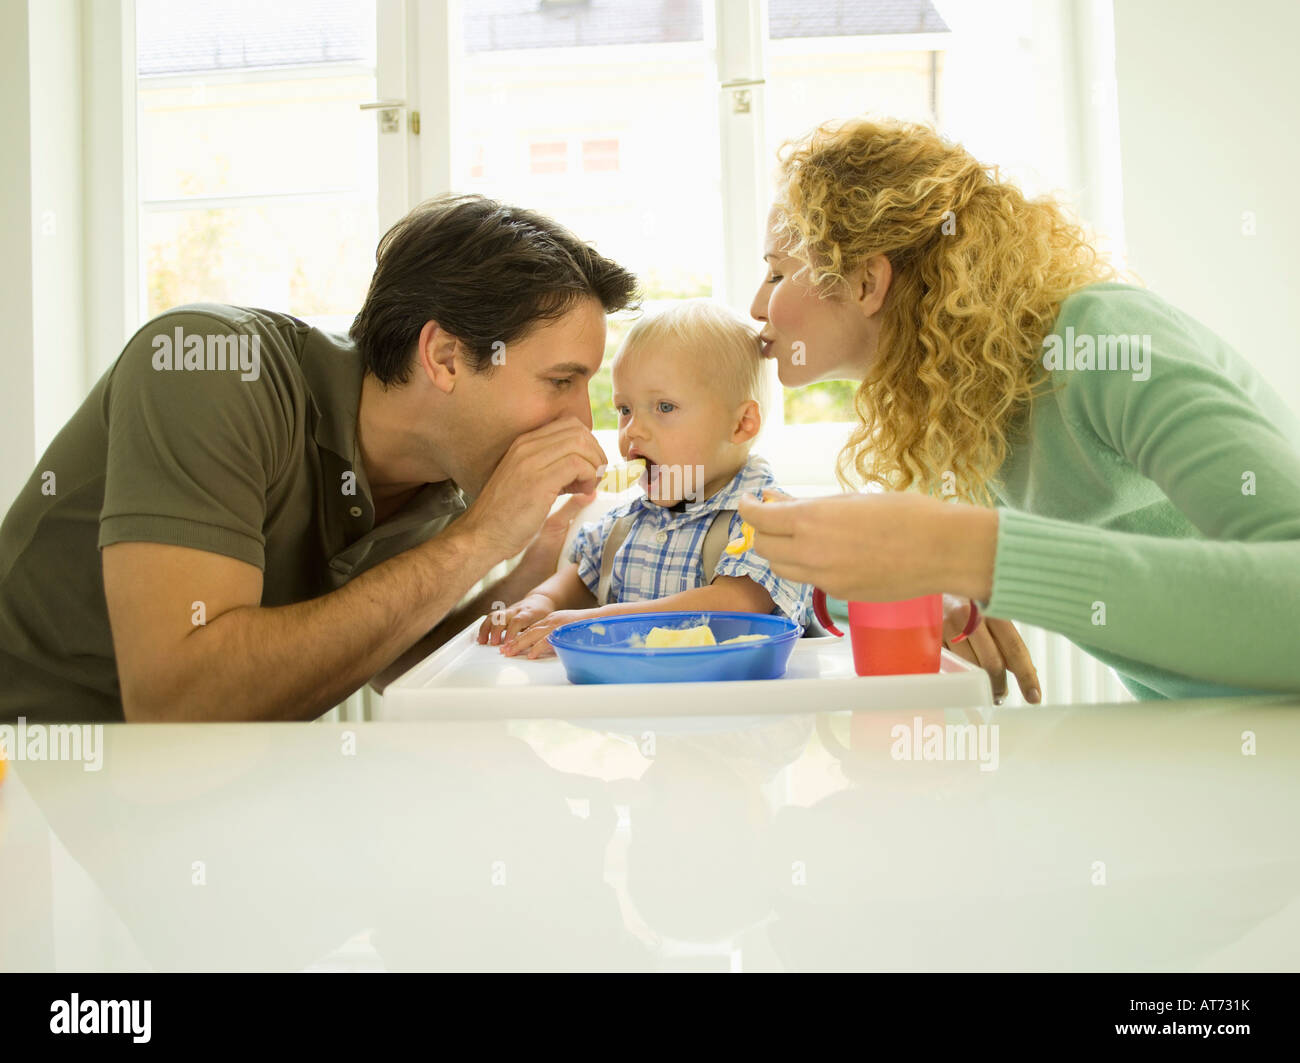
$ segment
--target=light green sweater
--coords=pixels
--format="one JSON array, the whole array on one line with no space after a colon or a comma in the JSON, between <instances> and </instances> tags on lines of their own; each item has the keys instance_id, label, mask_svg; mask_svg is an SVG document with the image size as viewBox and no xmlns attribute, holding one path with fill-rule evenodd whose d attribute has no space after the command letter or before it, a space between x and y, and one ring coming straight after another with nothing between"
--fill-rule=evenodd
<instances>
[{"instance_id":1,"label":"light green sweater","mask_svg":"<svg viewBox=\"0 0 1300 1063\"><path fill-rule=\"evenodd\" d=\"M1120 369L1051 365L1054 392L1038 399L995 484L1000 520L990 614L1057 631L1117 671L1138 698L1185 697L1300 690L1300 421L1248 364L1217 335L1147 290L1109 282L1085 288L1064 301L1054 328L1063 360L1069 348L1085 353L1086 337L1125 335L1139 351L1149 336L1149 355Z\"/></svg>"}]
</instances>

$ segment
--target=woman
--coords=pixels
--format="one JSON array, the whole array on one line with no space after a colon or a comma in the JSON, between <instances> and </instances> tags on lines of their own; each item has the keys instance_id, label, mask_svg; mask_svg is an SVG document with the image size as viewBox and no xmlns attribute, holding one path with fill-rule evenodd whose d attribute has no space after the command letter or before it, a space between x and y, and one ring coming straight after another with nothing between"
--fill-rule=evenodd
<instances>
[{"instance_id":1,"label":"woman","mask_svg":"<svg viewBox=\"0 0 1300 1063\"><path fill-rule=\"evenodd\" d=\"M1139 699L1300 690L1295 614L1300 588L1300 425L1284 403L1223 340L1152 293L1124 282L1052 200L1034 201L927 128L890 121L856 120L823 128L783 151L779 191L769 221L765 277L750 309L786 387L839 378L861 382L854 400L860 423L840 457L838 477L892 490L741 507L756 532L754 545L779 575L816 584L838 598L880 601L946 591L977 601L988 615L1056 630L1111 667ZM984 647L1010 647L1021 690L1036 684L1011 625L991 623L977 635Z\"/></svg>"}]
</instances>

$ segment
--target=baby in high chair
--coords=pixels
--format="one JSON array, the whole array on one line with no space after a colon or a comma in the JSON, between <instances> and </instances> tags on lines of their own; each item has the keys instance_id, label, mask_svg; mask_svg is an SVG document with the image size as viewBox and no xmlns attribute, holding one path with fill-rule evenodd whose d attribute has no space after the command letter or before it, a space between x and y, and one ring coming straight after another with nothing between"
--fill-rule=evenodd
<instances>
[{"instance_id":1,"label":"baby in high chair","mask_svg":"<svg viewBox=\"0 0 1300 1063\"><path fill-rule=\"evenodd\" d=\"M778 612L803 625L810 614L811 586L776 577L766 562L752 551L727 552L727 544L743 536L736 508L740 496L777 488L770 466L750 450L761 426L768 384L755 330L725 306L706 300L688 300L636 322L611 362L620 454L628 461L641 459L647 467L638 482L644 493L581 528L566 564L521 600L484 618L477 641L498 645L507 656L543 657L554 653L546 637L555 628L578 620L640 612L699 611Z\"/></svg>"}]
</instances>

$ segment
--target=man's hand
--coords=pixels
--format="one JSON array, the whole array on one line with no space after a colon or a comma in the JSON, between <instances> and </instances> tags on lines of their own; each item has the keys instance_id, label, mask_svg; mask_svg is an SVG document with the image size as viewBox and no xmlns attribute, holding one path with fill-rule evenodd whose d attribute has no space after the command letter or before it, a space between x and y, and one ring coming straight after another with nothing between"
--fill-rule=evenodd
<instances>
[{"instance_id":1,"label":"man's hand","mask_svg":"<svg viewBox=\"0 0 1300 1063\"><path fill-rule=\"evenodd\" d=\"M504 609L492 612L485 617L480 627L477 639L479 644L502 645L513 640L519 632L556 611L556 604L548 596L536 592Z\"/></svg>"},{"instance_id":2,"label":"man's hand","mask_svg":"<svg viewBox=\"0 0 1300 1063\"><path fill-rule=\"evenodd\" d=\"M556 499L561 493L589 494L594 491L598 469L608 461L592 433L576 417L566 416L516 438L496 467L480 495L452 528L459 534L474 537L502 561L518 554L537 537Z\"/></svg>"}]
</instances>

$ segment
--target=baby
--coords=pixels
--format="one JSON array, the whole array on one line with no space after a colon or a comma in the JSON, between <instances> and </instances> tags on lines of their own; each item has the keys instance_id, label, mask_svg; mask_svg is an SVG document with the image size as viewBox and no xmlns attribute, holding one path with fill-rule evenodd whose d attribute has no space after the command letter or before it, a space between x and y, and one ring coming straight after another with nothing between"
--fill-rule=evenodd
<instances>
[{"instance_id":1,"label":"baby","mask_svg":"<svg viewBox=\"0 0 1300 1063\"><path fill-rule=\"evenodd\" d=\"M699 611L779 612L802 625L810 609L811 587L777 577L753 550L734 555L725 552L726 543L741 538L741 520L735 509L740 497L776 487L770 466L750 450L761 426L768 382L755 331L725 306L706 300L689 300L636 322L612 361L613 402L618 414L618 447L625 460L643 459L647 469L638 482L644 493L581 528L567 563L523 599L486 617L477 641L501 645L502 653L536 658L554 653L545 636L561 625L583 619L640 612Z\"/></svg>"}]
</instances>

